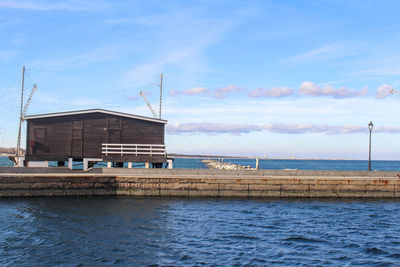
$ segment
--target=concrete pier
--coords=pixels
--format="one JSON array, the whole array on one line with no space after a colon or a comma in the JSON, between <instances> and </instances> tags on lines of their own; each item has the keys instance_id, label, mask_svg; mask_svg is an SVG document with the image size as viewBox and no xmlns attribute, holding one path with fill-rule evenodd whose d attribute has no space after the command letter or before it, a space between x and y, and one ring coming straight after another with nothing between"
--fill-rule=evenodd
<instances>
[{"instance_id":1,"label":"concrete pier","mask_svg":"<svg viewBox=\"0 0 400 267\"><path fill-rule=\"evenodd\" d=\"M288 170L240 170L228 171L224 170L150 169L94 169L89 172L70 171L66 168L31 168L28 173L25 168L0 168L0 197L68 196L84 196L105 195L175 197L241 197L248 198L269 197L284 198L289 197L306 198L400 198L400 172L360 172L338 171L310 171Z\"/></svg>"}]
</instances>

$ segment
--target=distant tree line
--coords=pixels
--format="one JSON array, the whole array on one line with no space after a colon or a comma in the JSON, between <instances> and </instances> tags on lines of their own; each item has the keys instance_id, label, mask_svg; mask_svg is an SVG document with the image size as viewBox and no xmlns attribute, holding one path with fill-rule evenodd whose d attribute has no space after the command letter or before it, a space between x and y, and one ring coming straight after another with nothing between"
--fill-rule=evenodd
<instances>
[{"instance_id":1,"label":"distant tree line","mask_svg":"<svg viewBox=\"0 0 400 267\"><path fill-rule=\"evenodd\" d=\"M16 152L16 148L12 148L0 147L0 153L3 154L15 154ZM22 150L23 152L25 151L23 150Z\"/></svg>"}]
</instances>

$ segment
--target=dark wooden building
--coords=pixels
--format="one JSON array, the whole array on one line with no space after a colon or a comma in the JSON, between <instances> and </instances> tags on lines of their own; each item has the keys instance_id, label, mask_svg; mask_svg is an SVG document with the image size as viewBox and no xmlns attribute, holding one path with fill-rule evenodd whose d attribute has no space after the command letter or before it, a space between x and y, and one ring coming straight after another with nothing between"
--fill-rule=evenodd
<instances>
[{"instance_id":1,"label":"dark wooden building","mask_svg":"<svg viewBox=\"0 0 400 267\"><path fill-rule=\"evenodd\" d=\"M86 159L91 159L95 161L118 162L145 162L160 163L166 161L166 154L164 138L166 120L145 117L101 109L92 109L55 113L25 116L27 123L26 161L64 161L71 160L80 161Z\"/></svg>"}]
</instances>

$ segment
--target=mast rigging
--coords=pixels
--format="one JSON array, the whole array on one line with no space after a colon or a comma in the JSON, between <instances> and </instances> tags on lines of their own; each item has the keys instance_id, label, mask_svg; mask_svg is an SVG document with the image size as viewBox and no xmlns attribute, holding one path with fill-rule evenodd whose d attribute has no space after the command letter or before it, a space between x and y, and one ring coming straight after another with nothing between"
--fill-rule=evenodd
<instances>
[{"instance_id":1,"label":"mast rigging","mask_svg":"<svg viewBox=\"0 0 400 267\"><path fill-rule=\"evenodd\" d=\"M18 137L17 142L16 153L16 157L19 157L20 155L20 148L21 130L23 118L23 106L24 88L25 69L25 66L23 66L22 71L22 75L21 92L20 107L19 126Z\"/></svg>"},{"instance_id":2,"label":"mast rigging","mask_svg":"<svg viewBox=\"0 0 400 267\"><path fill-rule=\"evenodd\" d=\"M148 107L152 114L153 114L154 118L157 118L157 115L150 104L142 91L140 91L139 95L142 96L142 97L146 103Z\"/></svg>"},{"instance_id":3,"label":"mast rigging","mask_svg":"<svg viewBox=\"0 0 400 267\"><path fill-rule=\"evenodd\" d=\"M15 162L17 166L21 166L20 162L20 158L22 155L20 146L21 142L21 138L22 124L24 120L24 117L27 111L33 96L37 88L36 84L35 83L28 98L25 104L25 106L23 105L24 97L24 90L25 70L25 66L23 66L22 71L21 95L20 106L19 126L16 150L16 154L14 158L14 162Z\"/></svg>"}]
</instances>

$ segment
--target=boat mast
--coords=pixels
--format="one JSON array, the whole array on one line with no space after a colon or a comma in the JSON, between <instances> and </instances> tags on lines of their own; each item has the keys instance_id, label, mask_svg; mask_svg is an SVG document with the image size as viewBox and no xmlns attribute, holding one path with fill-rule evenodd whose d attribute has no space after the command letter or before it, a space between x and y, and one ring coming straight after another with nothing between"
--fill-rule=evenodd
<instances>
[{"instance_id":1,"label":"boat mast","mask_svg":"<svg viewBox=\"0 0 400 267\"><path fill-rule=\"evenodd\" d=\"M163 78L163 73L161 73L160 80L161 78L160 83L160 98L159 113L159 119L161 119L162 102L162 94Z\"/></svg>"},{"instance_id":2,"label":"boat mast","mask_svg":"<svg viewBox=\"0 0 400 267\"><path fill-rule=\"evenodd\" d=\"M21 134L21 130L23 118L23 106L24 88L24 82L25 70L25 66L23 66L22 71L22 79L21 92L20 109L19 126L18 137L16 151L16 157L19 157L20 155L20 148Z\"/></svg>"}]
</instances>

